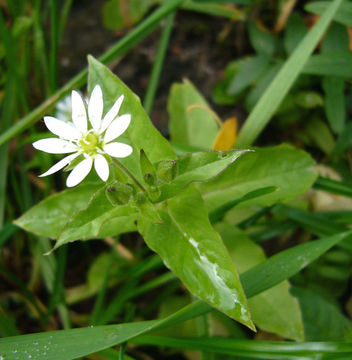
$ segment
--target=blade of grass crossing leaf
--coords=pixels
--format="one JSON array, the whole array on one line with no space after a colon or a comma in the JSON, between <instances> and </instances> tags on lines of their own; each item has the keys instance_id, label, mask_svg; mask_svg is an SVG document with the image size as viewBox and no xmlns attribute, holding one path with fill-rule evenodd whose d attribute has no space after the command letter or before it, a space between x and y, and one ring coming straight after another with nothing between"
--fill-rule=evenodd
<instances>
[{"instance_id":1,"label":"blade of grass crossing leaf","mask_svg":"<svg viewBox=\"0 0 352 360\"><path fill-rule=\"evenodd\" d=\"M248 146L253 143L270 120L293 84L295 80L303 68L305 64L332 20L343 0L333 0L320 19L304 38L291 55L269 86L249 116L239 133L238 139L236 143L236 147L243 148Z\"/></svg>"},{"instance_id":2,"label":"blade of grass crossing leaf","mask_svg":"<svg viewBox=\"0 0 352 360\"><path fill-rule=\"evenodd\" d=\"M145 20L110 49L98 59L105 64L108 64L118 57L124 54L136 44L148 35L157 27L161 20L167 16L171 12L178 8L182 4L183 0L170 0L161 6L156 10ZM6 131L0 135L0 145L1 145L20 133L36 122L49 112L53 107L57 101L61 99L73 89L81 86L85 84L87 79L88 70L86 68L80 72L59 90L44 102Z\"/></svg>"},{"instance_id":3,"label":"blade of grass crossing leaf","mask_svg":"<svg viewBox=\"0 0 352 360\"><path fill-rule=\"evenodd\" d=\"M241 275L241 280L247 297L255 296L257 294L289 278L298 272L320 256L333 246L348 238L351 239L352 231L348 231L325 238L313 241L288 249L273 256L266 261L252 268Z\"/></svg>"},{"instance_id":4,"label":"blade of grass crossing leaf","mask_svg":"<svg viewBox=\"0 0 352 360\"><path fill-rule=\"evenodd\" d=\"M150 114L152 110L156 92L163 66L164 61L168 46L169 42L174 21L175 13L172 13L167 17L157 50L155 59L153 65L152 72L148 84L143 105L147 113Z\"/></svg>"},{"instance_id":5,"label":"blade of grass crossing leaf","mask_svg":"<svg viewBox=\"0 0 352 360\"><path fill-rule=\"evenodd\" d=\"M89 328L50 332L11 337L0 339L0 353L5 359L13 356L14 352L20 356L26 357L46 353L40 357L47 360L69 360L108 348L149 332L172 326L190 319L195 318L212 310L209 305L201 301L197 301L166 318L158 320L117 325L112 325ZM244 273L241 278L247 297L251 297L276 285L292 276L339 242L351 236L351 231L307 243L284 251L276 255ZM302 344L300 343L288 343L292 344Z\"/></svg>"}]
</instances>

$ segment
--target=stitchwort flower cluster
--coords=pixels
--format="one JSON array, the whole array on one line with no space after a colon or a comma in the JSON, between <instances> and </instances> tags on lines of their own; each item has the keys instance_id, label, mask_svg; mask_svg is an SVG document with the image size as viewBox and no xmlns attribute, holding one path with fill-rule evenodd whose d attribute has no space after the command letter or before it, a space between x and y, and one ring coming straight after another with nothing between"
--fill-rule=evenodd
<instances>
[{"instance_id":1,"label":"stitchwort flower cluster","mask_svg":"<svg viewBox=\"0 0 352 360\"><path fill-rule=\"evenodd\" d=\"M61 160L40 176L47 176L52 174L71 164L75 164L67 179L66 184L69 188L78 185L88 174L93 165L99 177L105 182L109 176L109 167L108 160L109 156L119 158L123 158L129 156L133 150L131 146L120 142L113 141L127 130L131 120L131 114L118 115L124 97L122 94L103 118L103 94L100 86L96 85L93 90L86 111L86 106L84 101L77 91L72 91L71 99L72 101L72 122L66 122L50 116L44 117L44 121L47 128L59 138L49 138L38 140L32 144L36 149L53 154L70 154Z\"/></svg>"}]
</instances>

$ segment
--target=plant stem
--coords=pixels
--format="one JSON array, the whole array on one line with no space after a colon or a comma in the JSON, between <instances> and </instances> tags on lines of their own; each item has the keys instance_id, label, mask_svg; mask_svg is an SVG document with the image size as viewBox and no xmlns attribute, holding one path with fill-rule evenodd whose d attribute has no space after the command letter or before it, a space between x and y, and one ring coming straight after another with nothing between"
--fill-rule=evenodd
<instances>
[{"instance_id":1,"label":"plant stem","mask_svg":"<svg viewBox=\"0 0 352 360\"><path fill-rule=\"evenodd\" d=\"M143 186L136 178L122 163L117 160L113 158L112 159L112 163L119 168L127 175L131 178L131 180L143 191L141 192L147 193L146 189Z\"/></svg>"}]
</instances>

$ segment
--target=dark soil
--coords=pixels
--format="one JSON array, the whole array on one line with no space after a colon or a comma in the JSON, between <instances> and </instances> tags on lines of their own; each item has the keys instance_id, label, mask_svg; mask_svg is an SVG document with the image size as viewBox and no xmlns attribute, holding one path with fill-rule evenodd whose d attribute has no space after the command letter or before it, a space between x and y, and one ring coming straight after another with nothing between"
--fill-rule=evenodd
<instances>
[{"instance_id":1,"label":"dark soil","mask_svg":"<svg viewBox=\"0 0 352 360\"><path fill-rule=\"evenodd\" d=\"M200 14L192 12L179 11L176 17L171 39L157 93L151 118L159 130L167 137L167 100L170 88L173 82L180 82L186 78L192 81L223 119L235 115L242 117L239 109L236 110L232 107L219 107L211 102L211 93L216 82L220 80L224 69L228 62L242 56L250 51L244 26L240 23L232 24L229 20ZM130 30L119 31L119 37L102 26L101 8L102 4L101 0L74 1L61 48L61 83L63 84L86 66L87 62L86 58L89 53L97 57L102 54ZM158 29L135 47L121 59L113 64L112 70L119 77L142 99L146 90L161 31Z\"/></svg>"}]
</instances>

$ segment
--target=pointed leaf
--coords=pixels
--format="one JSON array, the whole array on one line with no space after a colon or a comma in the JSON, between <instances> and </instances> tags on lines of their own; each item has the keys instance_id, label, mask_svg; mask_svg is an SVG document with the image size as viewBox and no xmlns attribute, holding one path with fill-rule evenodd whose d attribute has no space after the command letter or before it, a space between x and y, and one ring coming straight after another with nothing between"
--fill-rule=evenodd
<instances>
[{"instance_id":1,"label":"pointed leaf","mask_svg":"<svg viewBox=\"0 0 352 360\"><path fill-rule=\"evenodd\" d=\"M28 211L23 216L16 220L16 224L26 230L42 236L58 239L55 248L67 242L79 239L86 239L116 235L123 232L133 231L135 228L134 222L137 216L136 211L128 206L113 206L108 200L105 195L105 187L100 184L85 184L75 188L66 190L57 194L50 196Z\"/></svg>"},{"instance_id":2,"label":"pointed leaf","mask_svg":"<svg viewBox=\"0 0 352 360\"><path fill-rule=\"evenodd\" d=\"M248 151L249 150L234 150L230 151L226 151L222 152L218 151L213 151L193 153L187 155L176 161L177 169L177 174L171 182L160 185L161 195L159 201L164 200L173 196L176 195L183 190L191 183L208 181L218 175L223 171L231 164Z\"/></svg>"},{"instance_id":3,"label":"pointed leaf","mask_svg":"<svg viewBox=\"0 0 352 360\"><path fill-rule=\"evenodd\" d=\"M201 195L192 187L190 187L178 196L168 201L167 205L159 210L160 217L164 220L162 224L153 224L142 219L138 224L139 229L149 247L160 255L164 262L185 284L192 293L231 317L253 329L254 329L247 306L246 299L235 268L219 236L214 230L210 224L207 213Z\"/></svg>"},{"instance_id":4,"label":"pointed leaf","mask_svg":"<svg viewBox=\"0 0 352 360\"><path fill-rule=\"evenodd\" d=\"M51 195L29 210L14 222L19 226L35 234L52 238L57 238L65 224L74 214L83 209L86 208L91 198L102 186L101 184L93 183L88 183L75 188L69 189L53 195Z\"/></svg>"},{"instance_id":5,"label":"pointed leaf","mask_svg":"<svg viewBox=\"0 0 352 360\"><path fill-rule=\"evenodd\" d=\"M144 110L138 97L119 79L105 66L91 56L89 56L89 77L88 82L90 91L98 84L102 88L104 104L104 116L113 105L119 96L124 95L124 99L119 111L119 115L127 114L131 114L131 122L128 128L116 141L130 144L133 148L133 153L120 161L140 180L143 178L141 173L139 157L141 148L144 150L151 162L155 162L167 159L174 159L175 155L168 142L155 128Z\"/></svg>"},{"instance_id":6,"label":"pointed leaf","mask_svg":"<svg viewBox=\"0 0 352 360\"><path fill-rule=\"evenodd\" d=\"M216 136L218 130L218 126L215 118L211 111L209 106L204 98L190 81L187 80L183 83L174 83L172 86L168 102L168 110L170 118L169 124L171 139L174 142L190 145L206 149L210 148Z\"/></svg>"},{"instance_id":7,"label":"pointed leaf","mask_svg":"<svg viewBox=\"0 0 352 360\"><path fill-rule=\"evenodd\" d=\"M244 207L253 204L264 206L269 206L278 201L286 201L308 190L313 183L317 175L313 169L314 161L308 154L301 150L298 150L288 145L279 145L281 146L257 149L253 152L247 154L232 164L216 178L206 183L197 184L197 188L201 191L206 204L210 212L211 212L232 200L237 199L254 190L266 187L273 186L278 188L275 192L271 192L265 195L241 203L237 206Z\"/></svg>"}]
</instances>

